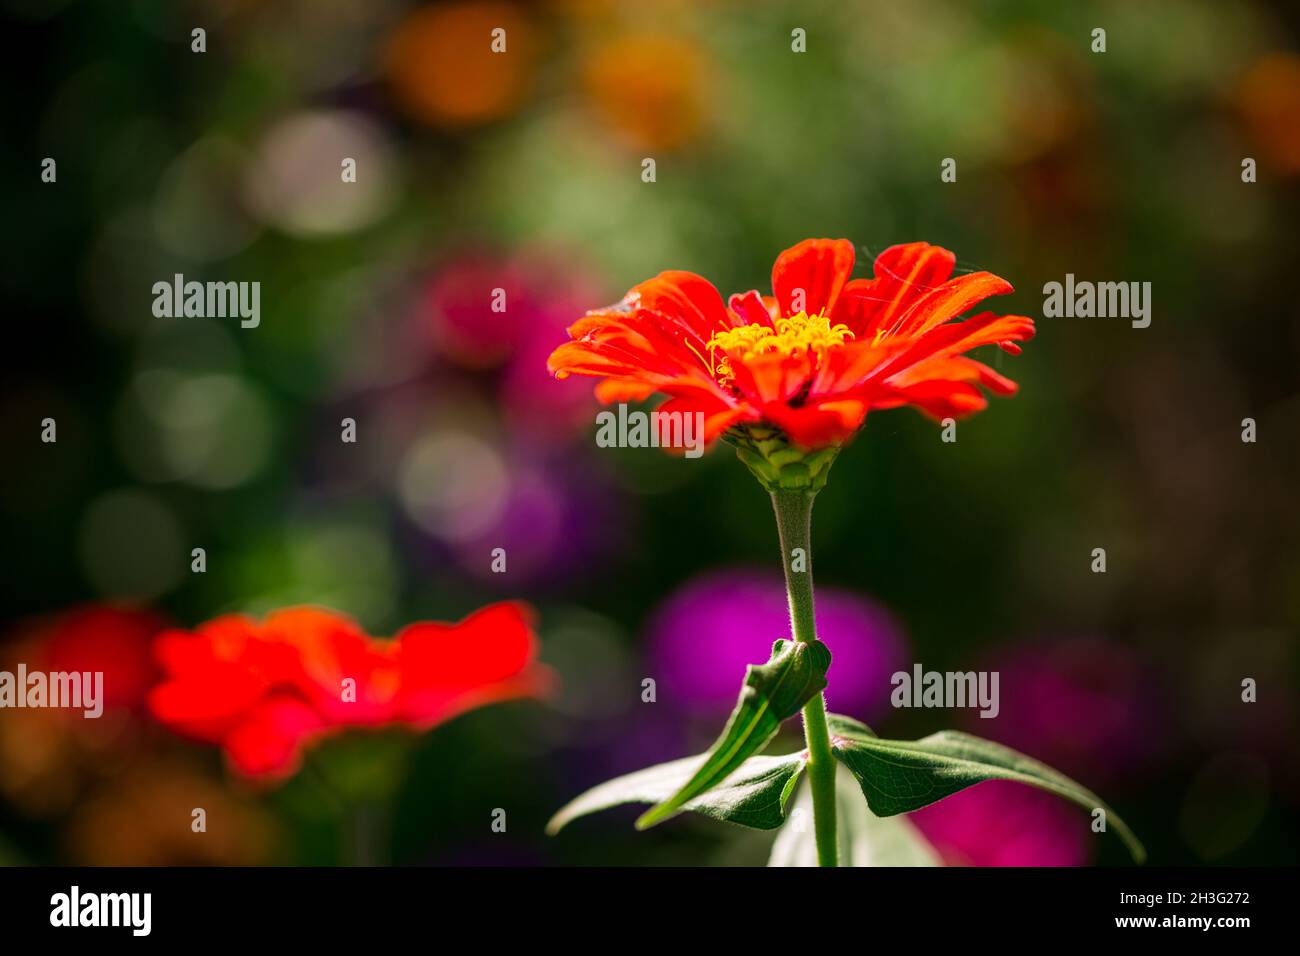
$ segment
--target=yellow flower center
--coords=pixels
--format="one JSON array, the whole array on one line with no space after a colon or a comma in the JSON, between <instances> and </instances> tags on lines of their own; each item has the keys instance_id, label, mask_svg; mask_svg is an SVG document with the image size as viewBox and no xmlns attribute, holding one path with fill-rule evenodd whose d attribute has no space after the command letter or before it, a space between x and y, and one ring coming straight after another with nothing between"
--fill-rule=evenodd
<instances>
[{"instance_id":1,"label":"yellow flower center","mask_svg":"<svg viewBox=\"0 0 1300 956\"><path fill-rule=\"evenodd\" d=\"M757 323L725 330L714 334L706 344L710 354L710 369L720 384L729 385L734 377L732 362L744 363L760 356L775 354L795 358L807 353L814 364L822 359L827 352L842 345L855 336L844 324L832 326L825 315L810 316L801 312L791 317L774 319L774 327ZM718 350L724 354L715 366L714 359Z\"/></svg>"}]
</instances>

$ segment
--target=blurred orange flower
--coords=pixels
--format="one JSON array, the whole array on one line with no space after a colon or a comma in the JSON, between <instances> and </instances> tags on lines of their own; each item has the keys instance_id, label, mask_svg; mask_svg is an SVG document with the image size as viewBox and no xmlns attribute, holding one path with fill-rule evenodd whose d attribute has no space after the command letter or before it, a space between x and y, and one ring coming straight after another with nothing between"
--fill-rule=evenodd
<instances>
[{"instance_id":1,"label":"blurred orange flower","mask_svg":"<svg viewBox=\"0 0 1300 956\"><path fill-rule=\"evenodd\" d=\"M1238 89L1238 106L1249 135L1264 151L1265 158L1285 174L1300 174L1300 55L1288 51L1271 53L1258 60L1243 77Z\"/></svg>"},{"instance_id":2,"label":"blurred orange flower","mask_svg":"<svg viewBox=\"0 0 1300 956\"><path fill-rule=\"evenodd\" d=\"M520 103L533 76L536 40L532 21L514 4L492 0L478 0L428 6L415 11L399 24L388 44L384 64L396 99L414 119L431 125L457 127L483 124L510 114ZM494 42L505 47L502 52L493 51Z\"/></svg>"},{"instance_id":3,"label":"blurred orange flower","mask_svg":"<svg viewBox=\"0 0 1300 956\"><path fill-rule=\"evenodd\" d=\"M271 859L279 838L272 816L251 801L237 795L182 759L156 757L134 762L75 807L62 838L70 861L77 865L108 866L203 865L240 866L263 864ZM196 808L204 812L204 828L196 832L193 814Z\"/></svg>"},{"instance_id":4,"label":"blurred orange flower","mask_svg":"<svg viewBox=\"0 0 1300 956\"><path fill-rule=\"evenodd\" d=\"M329 610L303 607L277 611L261 622L242 615L226 615L201 626L194 632L170 631L158 636L155 650L168 678L152 692L150 703L156 718L177 732L222 746L234 769L250 777L283 778L297 770L304 748L326 736L350 728L374 728L394 725L426 729L470 709L506 699L543 694L551 684L551 672L535 660L537 649L530 608L512 602L485 607L456 624L424 622L407 626L391 641L372 638L345 616Z\"/></svg>"},{"instance_id":5,"label":"blurred orange flower","mask_svg":"<svg viewBox=\"0 0 1300 956\"><path fill-rule=\"evenodd\" d=\"M838 446L856 433L869 410L911 405L937 418L967 415L988 405L979 385L1001 394L1013 394L1016 384L964 353L982 345L997 344L1012 355L1035 332L1032 319L985 312L961 322L950 321L988 297L1013 291L1008 282L985 271L951 277L956 259L950 251L923 242L893 246L875 258L875 278L850 280L856 254L848 240L808 239L779 254L772 273L773 297L752 291L732 296L726 304L713 284L691 272L667 271L633 288L619 305L591 312L568 329L572 340L553 351L548 364L557 378L577 374L600 377L596 395L604 402L642 400L657 392L669 396L660 411L702 414L706 443L728 431L761 424L775 427L805 451Z\"/></svg>"},{"instance_id":6,"label":"blurred orange flower","mask_svg":"<svg viewBox=\"0 0 1300 956\"><path fill-rule=\"evenodd\" d=\"M631 35L603 43L588 59L584 71L586 86L599 114L634 147L653 149L673 149L691 139L700 127L703 113L704 65L696 46L687 40L673 36Z\"/></svg>"}]
</instances>

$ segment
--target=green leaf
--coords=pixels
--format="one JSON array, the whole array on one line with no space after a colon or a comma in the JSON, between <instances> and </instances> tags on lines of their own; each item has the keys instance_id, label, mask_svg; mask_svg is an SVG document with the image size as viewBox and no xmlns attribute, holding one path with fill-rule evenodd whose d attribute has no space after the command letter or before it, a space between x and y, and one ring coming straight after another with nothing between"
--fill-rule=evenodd
<instances>
[{"instance_id":1,"label":"green leaf","mask_svg":"<svg viewBox=\"0 0 1300 956\"><path fill-rule=\"evenodd\" d=\"M836 783L837 826L840 866L885 867L894 866L925 867L943 865L940 857L926 839L905 816L881 818L870 811L852 774L845 767L838 767ZM811 787L802 787L773 845L768 867L814 867L818 865L814 831Z\"/></svg>"},{"instance_id":2,"label":"green leaf","mask_svg":"<svg viewBox=\"0 0 1300 956\"><path fill-rule=\"evenodd\" d=\"M783 756L756 756L748 760L717 786L686 804L682 809L727 822L757 829L769 830L780 826L784 818L784 807L807 762L801 752ZM574 819L615 806L630 803L658 803L669 798L690 780L707 759L707 753L655 766L601 784L576 798L554 815L545 829L553 836Z\"/></svg>"},{"instance_id":3,"label":"green leaf","mask_svg":"<svg viewBox=\"0 0 1300 956\"><path fill-rule=\"evenodd\" d=\"M1103 809L1108 826L1113 826L1137 863L1144 862L1146 855L1141 843L1123 821L1093 793L1052 768L1001 745L956 731L943 731L915 741L886 740L878 737L862 723L837 715L827 715L833 753L857 777L872 812L884 818L924 807L974 784L991 779L1010 780L1034 786L1070 800L1088 810Z\"/></svg>"},{"instance_id":4,"label":"green leaf","mask_svg":"<svg viewBox=\"0 0 1300 956\"><path fill-rule=\"evenodd\" d=\"M829 650L819 642L808 643L776 640L768 664L748 666L744 685L736 706L722 734L711 748L703 764L678 791L641 816L636 823L637 829L646 829L676 815L694 798L716 786L752 755L762 750L777 732L782 722L797 713L808 700L826 686L825 674L830 662Z\"/></svg>"}]
</instances>

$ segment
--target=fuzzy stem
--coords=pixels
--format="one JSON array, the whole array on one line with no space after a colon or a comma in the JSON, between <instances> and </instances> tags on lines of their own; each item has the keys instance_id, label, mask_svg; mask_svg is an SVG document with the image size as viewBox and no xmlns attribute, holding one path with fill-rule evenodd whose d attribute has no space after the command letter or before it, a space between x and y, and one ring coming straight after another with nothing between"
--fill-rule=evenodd
<instances>
[{"instance_id":1,"label":"fuzzy stem","mask_svg":"<svg viewBox=\"0 0 1300 956\"><path fill-rule=\"evenodd\" d=\"M778 530L791 619L792 638L805 643L816 640L816 631L811 559L811 514L816 491L808 489L778 489L771 492ZM831 751L823 694L817 693L803 708L805 736L809 754L808 775L813 798L815 836L819 866L838 866L838 845L836 831L835 761ZM802 570L795 570L793 550L802 549Z\"/></svg>"}]
</instances>

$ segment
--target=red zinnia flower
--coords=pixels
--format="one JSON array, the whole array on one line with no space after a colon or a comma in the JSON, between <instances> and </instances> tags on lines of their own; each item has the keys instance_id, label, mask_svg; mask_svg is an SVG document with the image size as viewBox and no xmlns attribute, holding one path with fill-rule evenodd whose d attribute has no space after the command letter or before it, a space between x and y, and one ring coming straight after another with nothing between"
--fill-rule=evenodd
<instances>
[{"instance_id":1,"label":"red zinnia flower","mask_svg":"<svg viewBox=\"0 0 1300 956\"><path fill-rule=\"evenodd\" d=\"M171 625L165 618L147 609L93 603L21 621L0 636L0 670L12 671L21 663L31 672L102 672L99 703L103 708L102 719L85 719L85 708L27 708L4 711L0 719L0 797L29 815L46 817L64 814L97 777L113 775L139 747L147 694L159 676L151 652L154 637Z\"/></svg>"},{"instance_id":2,"label":"red zinnia flower","mask_svg":"<svg viewBox=\"0 0 1300 956\"><path fill-rule=\"evenodd\" d=\"M87 604L68 609L50 620L46 626L37 628L37 644L27 653L26 662L30 668L72 672L101 672L103 676L103 705L106 710L142 711L146 695L158 676L150 651L153 638L170 626L170 622L152 610L107 604Z\"/></svg>"},{"instance_id":3,"label":"red zinnia flower","mask_svg":"<svg viewBox=\"0 0 1300 956\"><path fill-rule=\"evenodd\" d=\"M226 615L201 626L193 633L171 630L158 637L155 652L168 677L151 695L150 704L156 717L174 730L221 746L236 769L249 776L285 777L297 769L303 748L330 733L357 727L403 726L425 729L465 711L499 700L541 694L550 684L551 672L535 661L537 643L527 606L504 602L481 609L456 624L424 622L407 626L391 641L372 638L347 617L328 610L304 607L277 611L260 623L244 615Z\"/></svg>"},{"instance_id":4,"label":"red zinnia flower","mask_svg":"<svg viewBox=\"0 0 1300 956\"><path fill-rule=\"evenodd\" d=\"M772 426L802 451L839 447L861 426L869 410L912 405L937 418L964 416L988 404L978 385L1000 394L1013 394L1016 384L963 353L993 343L1014 355L1035 330L1031 318L983 313L959 322L951 321L987 297L1012 292L1010 283L985 271L953 277L954 254L925 242L893 246L875 258L874 278L850 280L855 250L848 240L808 239L781 253L773 269L771 298L751 291L724 299L708 280L687 271L667 271L633 288L619 305L589 313L568 329L572 340L553 351L548 366L557 377L579 374L600 377L596 395L605 402L642 400L657 392L669 396L660 411L703 414L707 443L727 432L738 436L757 426Z\"/></svg>"}]
</instances>

